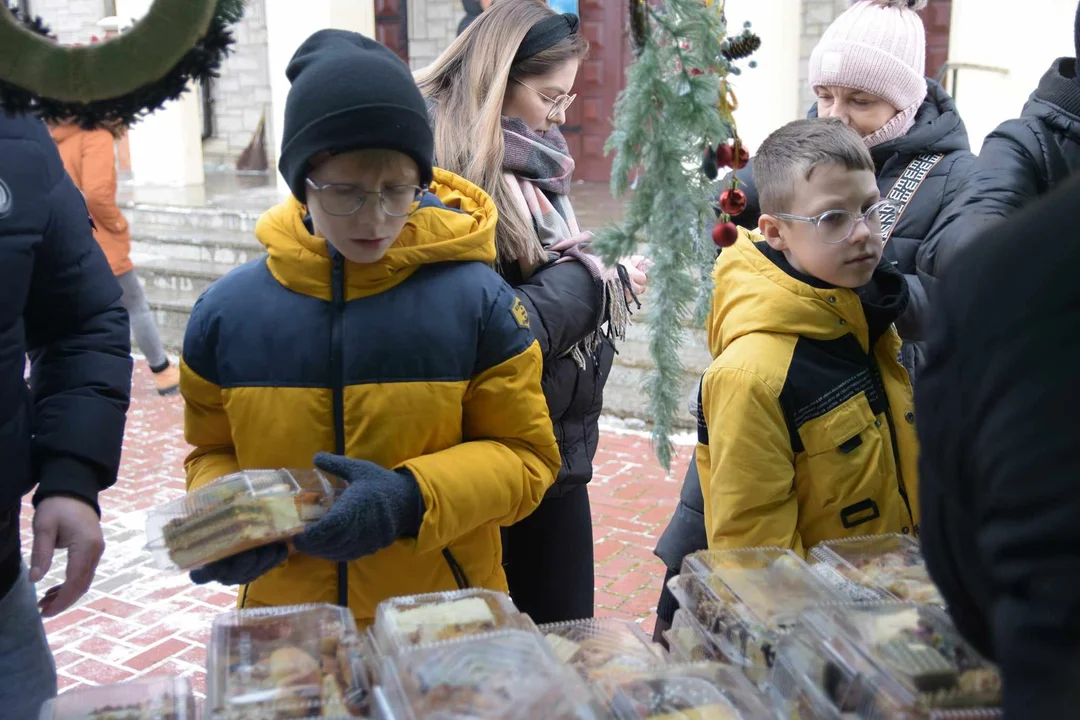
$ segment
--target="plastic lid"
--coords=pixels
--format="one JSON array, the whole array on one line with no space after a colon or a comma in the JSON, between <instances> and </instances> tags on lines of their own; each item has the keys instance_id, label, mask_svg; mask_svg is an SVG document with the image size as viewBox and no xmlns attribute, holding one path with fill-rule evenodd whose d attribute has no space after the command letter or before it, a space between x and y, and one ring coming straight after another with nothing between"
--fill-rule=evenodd
<instances>
[{"instance_id":1,"label":"plastic lid","mask_svg":"<svg viewBox=\"0 0 1080 720\"><path fill-rule=\"evenodd\" d=\"M70 691L46 702L41 709L39 720L195 720L195 704L189 682L186 678L161 676L151 676L113 685L88 687Z\"/></svg>"},{"instance_id":2,"label":"plastic lid","mask_svg":"<svg viewBox=\"0 0 1080 720\"><path fill-rule=\"evenodd\" d=\"M594 718L588 691L582 682L557 661L542 637L525 631L512 630L416 647L386 659L382 677L387 703L396 719L453 720L478 717L508 720L542 718L553 720Z\"/></svg>"},{"instance_id":3,"label":"plastic lid","mask_svg":"<svg viewBox=\"0 0 1080 720\"><path fill-rule=\"evenodd\" d=\"M817 574L852 600L884 600L895 599L920 603L943 605L943 599L928 573L917 541L908 536L896 534L864 536L822 543L811 550L810 559Z\"/></svg>"},{"instance_id":4,"label":"plastic lid","mask_svg":"<svg viewBox=\"0 0 1080 720\"><path fill-rule=\"evenodd\" d=\"M529 625L506 594L483 589L468 589L458 591L393 598L382 602L376 610L375 635L380 647L384 652L395 653L409 647L451 640L504 630L520 628Z\"/></svg>"},{"instance_id":5,"label":"plastic lid","mask_svg":"<svg viewBox=\"0 0 1080 720\"><path fill-rule=\"evenodd\" d=\"M672 658L680 662L697 662L723 659L712 641L708 639L697 623L685 609L681 608L675 612L671 626L664 634Z\"/></svg>"},{"instance_id":6,"label":"plastic lid","mask_svg":"<svg viewBox=\"0 0 1080 720\"><path fill-rule=\"evenodd\" d=\"M277 717L301 718L336 717L365 717L368 711L370 684L365 658L371 652L357 631L351 612L346 609L328 605L306 605L236 611L219 617L214 621L209 645L206 711L210 720L232 720Z\"/></svg>"},{"instance_id":7,"label":"plastic lid","mask_svg":"<svg viewBox=\"0 0 1080 720\"><path fill-rule=\"evenodd\" d=\"M964 641L941 608L929 606L895 602L871 604L844 604L812 609L803 615L807 629L816 636L818 646L833 648L833 655L845 658L848 664L873 679L871 683L877 702L882 705L892 704L910 711L924 711L928 709L996 707L1000 704L1001 680L997 670Z\"/></svg>"},{"instance_id":8,"label":"plastic lid","mask_svg":"<svg viewBox=\"0 0 1080 720\"><path fill-rule=\"evenodd\" d=\"M688 665L675 665L599 684L599 691L610 699L612 713L619 720L637 720L646 718L672 720L683 718L705 720L762 720L772 717L755 690L739 670L715 663L699 663Z\"/></svg>"},{"instance_id":9,"label":"plastic lid","mask_svg":"<svg viewBox=\"0 0 1080 720\"><path fill-rule=\"evenodd\" d=\"M242 551L287 538L302 532L306 524L319 519L328 511L340 482L316 470L249 470L223 477L176 500L151 510L146 521L147 546L158 568L189 570Z\"/></svg>"},{"instance_id":10,"label":"plastic lid","mask_svg":"<svg viewBox=\"0 0 1080 720\"><path fill-rule=\"evenodd\" d=\"M577 621L542 625L539 630L551 646L556 656L588 680L597 680L604 677L638 672L663 665L664 661L654 645L634 623L611 619L589 619Z\"/></svg>"},{"instance_id":11,"label":"plastic lid","mask_svg":"<svg viewBox=\"0 0 1080 720\"><path fill-rule=\"evenodd\" d=\"M792 552L776 548L752 548L735 550L699 552L685 558L680 577L680 590L686 608L706 632L716 639L725 656L734 663L767 667L772 665L774 635L793 626L800 612L809 606L836 601L838 597L812 573L804 561Z\"/></svg>"}]
</instances>

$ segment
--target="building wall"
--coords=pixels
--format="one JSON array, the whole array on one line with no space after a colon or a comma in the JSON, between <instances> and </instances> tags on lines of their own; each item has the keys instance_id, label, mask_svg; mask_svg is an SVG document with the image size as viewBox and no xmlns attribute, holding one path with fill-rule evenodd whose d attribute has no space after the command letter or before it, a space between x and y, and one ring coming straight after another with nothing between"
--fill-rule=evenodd
<instances>
[{"instance_id":1,"label":"building wall","mask_svg":"<svg viewBox=\"0 0 1080 720\"><path fill-rule=\"evenodd\" d=\"M102 31L95 24L108 14L106 0L31 0L30 11L34 14L42 17L62 44L89 43L93 35L102 35Z\"/></svg>"},{"instance_id":2,"label":"building wall","mask_svg":"<svg viewBox=\"0 0 1080 720\"><path fill-rule=\"evenodd\" d=\"M236 42L233 53L222 64L221 75L213 84L214 109L214 136L219 142L216 149L224 159L233 159L241 153L251 140L264 110L267 124L271 122L269 107L271 96L268 63L268 40L264 0L247 0L244 17L234 28ZM273 148L268 148L270 157L277 156ZM273 134L268 132L267 137L272 138Z\"/></svg>"},{"instance_id":3,"label":"building wall","mask_svg":"<svg viewBox=\"0 0 1080 720\"><path fill-rule=\"evenodd\" d=\"M816 101L816 97L809 85L809 60L813 49L827 28L849 5L849 0L802 0L803 5L802 28L800 43L799 85L797 89L800 107L805 113Z\"/></svg>"},{"instance_id":4,"label":"building wall","mask_svg":"<svg viewBox=\"0 0 1080 720\"><path fill-rule=\"evenodd\" d=\"M415 69L424 67L434 61L456 37L458 24L465 14L460 0L408 0L408 21L410 66Z\"/></svg>"}]
</instances>

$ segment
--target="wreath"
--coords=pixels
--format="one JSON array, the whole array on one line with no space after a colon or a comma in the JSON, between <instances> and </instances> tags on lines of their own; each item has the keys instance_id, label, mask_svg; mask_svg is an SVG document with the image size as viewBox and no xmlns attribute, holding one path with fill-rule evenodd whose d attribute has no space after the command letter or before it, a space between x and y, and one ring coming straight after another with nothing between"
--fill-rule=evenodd
<instances>
[{"instance_id":1,"label":"wreath","mask_svg":"<svg viewBox=\"0 0 1080 720\"><path fill-rule=\"evenodd\" d=\"M129 30L115 38L88 46L66 47L57 44L40 18L27 16L0 3L0 106L13 113L34 114L49 122L72 122L86 128L129 126L185 93L191 81L216 77L221 64L234 42L231 27L243 16L244 0L155 0L149 12Z\"/></svg>"}]
</instances>

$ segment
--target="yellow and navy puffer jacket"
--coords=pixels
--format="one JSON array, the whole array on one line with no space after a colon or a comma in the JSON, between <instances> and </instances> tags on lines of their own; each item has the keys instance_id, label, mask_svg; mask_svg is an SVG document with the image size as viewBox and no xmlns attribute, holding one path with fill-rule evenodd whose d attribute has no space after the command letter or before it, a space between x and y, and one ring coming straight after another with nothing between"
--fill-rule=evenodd
<instances>
[{"instance_id":1,"label":"yellow and navy puffer jacket","mask_svg":"<svg viewBox=\"0 0 1080 720\"><path fill-rule=\"evenodd\" d=\"M898 361L901 342L892 324L907 305L907 290L903 276L885 262L876 271L870 284L859 292L830 286L796 272L757 235L741 230L737 243L721 253L714 270L715 288L707 332L714 360L703 377L700 401L697 458L710 549L776 545L802 553L822 541L867 534L918 533L917 445L911 385L906 371Z\"/></svg>"},{"instance_id":2,"label":"yellow and navy puffer jacket","mask_svg":"<svg viewBox=\"0 0 1080 720\"><path fill-rule=\"evenodd\" d=\"M328 451L371 461L389 469L408 468L419 484L426 509L417 539L402 539L378 553L344 565L298 554L239 592L240 607L317 602L347 604L361 625L371 623L376 605L385 598L471 586L507 590L501 563L500 527L520 521L537 507L559 470L559 454L541 385L542 355L528 327L528 315L508 285L489 267L495 256L496 207L481 189L450 173L436 169L435 180L384 259L371 265L351 264L305 228L305 208L293 198L262 215L255 229L269 256L236 269L210 287L195 305L184 340L180 386L185 400L185 437L195 448L186 461L188 490L242 469L311 467L315 452Z\"/></svg>"}]
</instances>

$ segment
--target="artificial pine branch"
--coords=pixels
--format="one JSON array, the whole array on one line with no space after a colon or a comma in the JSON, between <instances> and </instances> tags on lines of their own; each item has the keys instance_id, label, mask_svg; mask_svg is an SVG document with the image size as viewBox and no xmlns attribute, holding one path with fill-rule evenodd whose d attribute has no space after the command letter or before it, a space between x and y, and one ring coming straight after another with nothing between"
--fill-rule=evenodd
<instances>
[{"instance_id":1,"label":"artificial pine branch","mask_svg":"<svg viewBox=\"0 0 1080 720\"><path fill-rule=\"evenodd\" d=\"M628 70L627 88L620 94L615 110L615 126L605 150L615 152L611 184L615 196L628 195L625 219L621 226L607 228L595 242L608 263L634 253L642 242L654 264L650 272L648 325L653 366L645 383L648 396L648 414L653 420L653 439L658 459L669 470L673 452L670 432L677 413L685 410L682 381L685 372L679 355L688 319L703 324L711 296L711 269L717 252L708 232L714 221L715 187L700 170L702 148L727 142L735 132L729 112L722 111L721 84L732 68L721 52L726 30L722 3L705 0L665 0L662 8L631 0L631 11L647 8L649 32L635 39L636 58Z\"/></svg>"}]
</instances>

